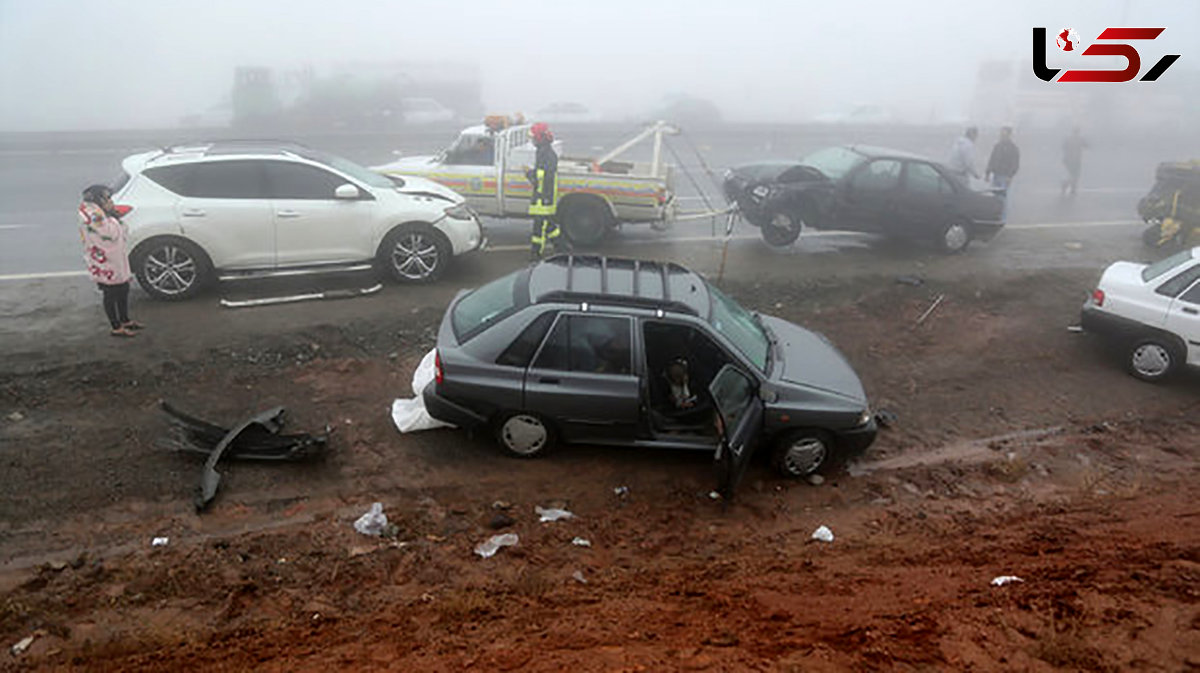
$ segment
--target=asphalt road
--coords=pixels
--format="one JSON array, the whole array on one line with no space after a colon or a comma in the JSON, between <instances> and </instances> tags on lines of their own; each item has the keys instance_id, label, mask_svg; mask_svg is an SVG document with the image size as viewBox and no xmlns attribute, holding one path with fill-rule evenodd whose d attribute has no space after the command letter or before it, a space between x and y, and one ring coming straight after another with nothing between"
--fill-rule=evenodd
<instances>
[{"instance_id":1,"label":"asphalt road","mask_svg":"<svg viewBox=\"0 0 1200 673\"><path fill-rule=\"evenodd\" d=\"M1135 205L1151 184L1156 163L1180 157L1181 147L1200 145L1149 133L1122 138L1092 138L1078 198L1067 201L1059 197L1061 133L1019 134L1015 137L1022 150L1022 167L1012 190L1008 228L989 245L974 244L967 254L949 258L920 247L890 245L861 234L808 232L791 248L773 251L758 239L757 229L741 223L726 247L721 223L707 219L680 223L664 233L640 225L628 226L605 243L604 252L674 259L709 274L738 278L866 273L899 274L1074 267L1099 269L1112 259L1148 257L1139 244ZM117 177L122 157L148 148L206 137L198 131L42 134L0 134L0 313L8 317L0 327L0 339L30 347L44 335L70 325L101 324L95 291L83 275L74 212L82 186ZM699 159L718 176L728 165L768 158L792 158L831 144L855 143L883 145L942 158L959 129L944 127L851 128L799 126L729 126L691 131L671 142L679 161L691 170L695 184L681 171L677 185L684 210L701 210L705 204L696 187L707 190L712 203L724 205ZM449 298L457 288L470 286L524 263L528 232L526 221L486 221L492 248L462 260L442 282L422 290L432 307ZM434 152L453 140L455 128L433 128L402 134L297 135L291 138L371 165L389 160L399 148L406 154ZM637 131L634 125L558 128L568 155L596 155ZM314 281L279 283L226 284L218 291L221 296L270 296L309 291ZM187 309L178 306L156 307L154 312L219 312L211 295ZM984 129L977 154L981 169L996 137L995 129ZM374 279L352 277L322 282L354 286L374 285ZM399 292L410 297L414 289L386 286L383 295ZM150 304L139 290L133 302ZM325 312L307 309L296 315L320 315Z\"/></svg>"}]
</instances>

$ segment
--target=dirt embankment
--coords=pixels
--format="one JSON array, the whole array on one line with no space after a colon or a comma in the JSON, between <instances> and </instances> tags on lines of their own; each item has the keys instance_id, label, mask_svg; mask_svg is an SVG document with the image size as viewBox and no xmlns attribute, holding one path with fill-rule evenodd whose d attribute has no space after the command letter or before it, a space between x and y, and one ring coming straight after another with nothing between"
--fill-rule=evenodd
<instances>
[{"instance_id":1,"label":"dirt embankment","mask_svg":"<svg viewBox=\"0 0 1200 673\"><path fill-rule=\"evenodd\" d=\"M863 458L817 485L779 481L762 466L753 466L733 504L711 500L712 471L704 457L569 446L539 462L499 457L486 440L445 431L400 437L386 418L390 399L405 394L414 361L431 342L437 311L189 351L171 364L131 358L103 363L73 362L53 371L0 377L3 424L6 487L0 498L0 537L8 567L0 576L0 636L6 645L38 635L24 655L0 655L11 668L301 670L329 669L632 670L1183 670L1200 666L1200 511L1195 507L1200 397L1194 375L1164 387L1142 384L1125 375L1104 348L1068 331L1088 279L1051 273L912 287L877 278L837 284L735 285L728 288L744 304L819 329L837 343L861 374L874 402L900 418ZM199 465L154 447L164 427L154 403L164 396L208 418L229 422L271 404L286 404L297 429L337 428L329 457L311 466L230 465L213 511L200 517L189 511ZM381 501L398 534L383 541L358 535L349 524L375 500ZM520 541L486 560L471 553L503 512ZM533 506L567 506L576 519L539 524ZM834 530L832 544L809 539L819 524ZM988 583L1002 574L1024 580L996 588ZM920 325L917 320L940 294L946 297ZM164 549L148 545L158 535L171 537Z\"/></svg>"}]
</instances>

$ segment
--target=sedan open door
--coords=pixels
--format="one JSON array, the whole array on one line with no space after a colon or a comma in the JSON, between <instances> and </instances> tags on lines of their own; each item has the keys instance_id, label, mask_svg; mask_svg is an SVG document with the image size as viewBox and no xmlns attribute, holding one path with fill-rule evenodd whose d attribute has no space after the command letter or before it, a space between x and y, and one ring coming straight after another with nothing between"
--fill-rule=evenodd
<instances>
[{"instance_id":1,"label":"sedan open door","mask_svg":"<svg viewBox=\"0 0 1200 673\"><path fill-rule=\"evenodd\" d=\"M742 477L755 448L761 431L764 410L762 401L758 398L756 382L733 365L725 365L715 377L708 388L717 410L716 422L720 440L715 456L718 472L718 492L729 500Z\"/></svg>"}]
</instances>

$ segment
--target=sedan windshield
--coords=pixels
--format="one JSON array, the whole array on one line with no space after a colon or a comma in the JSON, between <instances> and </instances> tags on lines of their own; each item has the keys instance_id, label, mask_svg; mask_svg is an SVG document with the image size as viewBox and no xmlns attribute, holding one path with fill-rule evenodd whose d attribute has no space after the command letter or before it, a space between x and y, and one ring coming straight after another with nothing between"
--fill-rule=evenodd
<instances>
[{"instance_id":1,"label":"sedan windshield","mask_svg":"<svg viewBox=\"0 0 1200 673\"><path fill-rule=\"evenodd\" d=\"M1141 275L1144 282L1149 282L1191 259L1192 257L1192 252L1190 249L1181 251L1155 263L1149 265L1142 271Z\"/></svg>"},{"instance_id":2,"label":"sedan windshield","mask_svg":"<svg viewBox=\"0 0 1200 673\"><path fill-rule=\"evenodd\" d=\"M765 372L769 353L770 343L768 336L754 315L726 296L710 283L706 283L712 299L712 308L709 320L711 325L728 340L759 369Z\"/></svg>"},{"instance_id":3,"label":"sedan windshield","mask_svg":"<svg viewBox=\"0 0 1200 673\"><path fill-rule=\"evenodd\" d=\"M866 157L851 149L843 147L831 147L811 153L802 159L802 163L817 169L831 180L838 180Z\"/></svg>"}]
</instances>

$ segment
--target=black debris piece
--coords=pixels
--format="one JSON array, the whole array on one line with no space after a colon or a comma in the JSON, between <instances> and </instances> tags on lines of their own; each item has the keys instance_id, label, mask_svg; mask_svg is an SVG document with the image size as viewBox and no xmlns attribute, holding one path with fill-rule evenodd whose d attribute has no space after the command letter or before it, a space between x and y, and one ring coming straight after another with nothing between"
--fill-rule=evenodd
<instances>
[{"instance_id":1,"label":"black debris piece","mask_svg":"<svg viewBox=\"0 0 1200 673\"><path fill-rule=\"evenodd\" d=\"M888 428L894 426L898 420L897 416L894 412L884 409L880 409L876 411L875 416L876 423L883 428Z\"/></svg>"},{"instance_id":2,"label":"black debris piece","mask_svg":"<svg viewBox=\"0 0 1200 673\"><path fill-rule=\"evenodd\" d=\"M913 286L919 286L924 284L924 280L917 276L906 275L897 277L894 281L898 284L901 284Z\"/></svg>"},{"instance_id":3,"label":"black debris piece","mask_svg":"<svg viewBox=\"0 0 1200 673\"><path fill-rule=\"evenodd\" d=\"M174 407L165 401L160 401L160 408L171 418L172 434L160 441L160 445L175 450L207 455L195 504L198 512L205 510L215 496L220 483L220 475L214 468L223 457L265 461L300 461L320 455L326 446L330 428L326 427L324 434L314 435L308 433L280 434L284 424L285 408L276 407L260 412L246 419L233 428L228 429L190 415Z\"/></svg>"}]
</instances>

